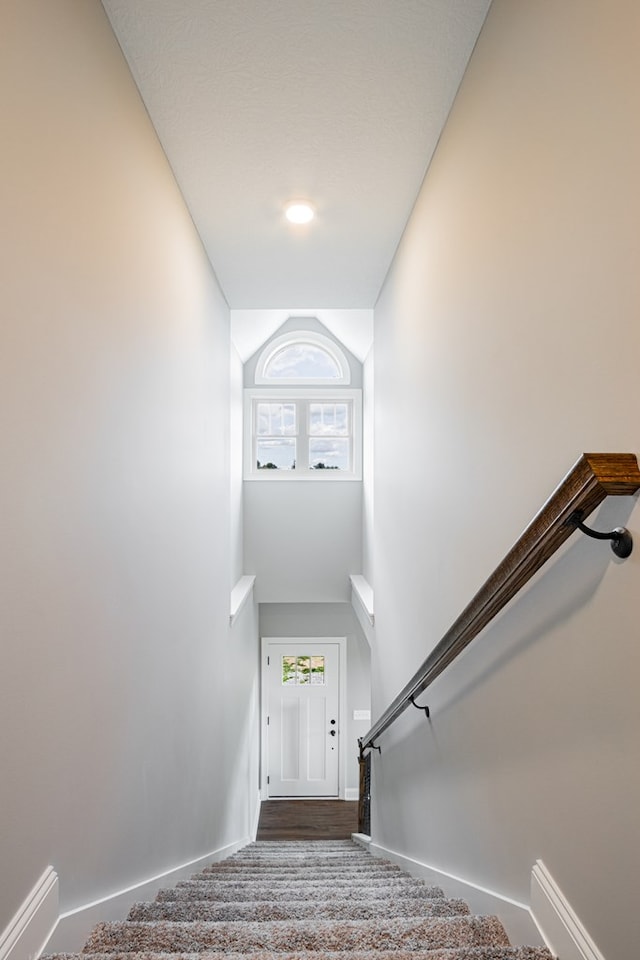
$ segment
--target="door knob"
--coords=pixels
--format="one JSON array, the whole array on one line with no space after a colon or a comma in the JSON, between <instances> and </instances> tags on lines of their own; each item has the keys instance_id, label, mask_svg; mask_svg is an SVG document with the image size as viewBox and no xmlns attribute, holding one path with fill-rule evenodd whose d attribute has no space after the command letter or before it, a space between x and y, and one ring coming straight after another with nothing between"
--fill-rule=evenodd
<instances>
[{"instance_id":1,"label":"door knob","mask_svg":"<svg viewBox=\"0 0 640 960\"><path fill-rule=\"evenodd\" d=\"M329 732L331 736L335 737L336 735L336 731L335 729L331 729Z\"/></svg>"}]
</instances>

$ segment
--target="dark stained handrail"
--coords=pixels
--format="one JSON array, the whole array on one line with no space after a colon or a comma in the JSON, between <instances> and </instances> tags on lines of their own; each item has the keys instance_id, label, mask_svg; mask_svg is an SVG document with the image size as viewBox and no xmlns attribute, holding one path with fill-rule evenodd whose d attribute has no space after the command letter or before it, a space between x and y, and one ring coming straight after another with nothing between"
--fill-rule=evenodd
<instances>
[{"instance_id":1,"label":"dark stained handrail","mask_svg":"<svg viewBox=\"0 0 640 960\"><path fill-rule=\"evenodd\" d=\"M585 454L578 460L506 556L409 681L363 738L359 739L361 760L366 749L373 747L377 739L432 682L442 673L576 529L575 517L582 521L608 496L630 496L640 488L640 472L635 454Z\"/></svg>"}]
</instances>

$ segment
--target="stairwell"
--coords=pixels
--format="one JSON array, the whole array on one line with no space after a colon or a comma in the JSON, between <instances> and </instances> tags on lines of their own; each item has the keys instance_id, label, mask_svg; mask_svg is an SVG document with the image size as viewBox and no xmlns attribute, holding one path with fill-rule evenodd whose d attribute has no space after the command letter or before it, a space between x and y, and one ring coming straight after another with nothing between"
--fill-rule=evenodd
<instances>
[{"instance_id":1,"label":"stairwell","mask_svg":"<svg viewBox=\"0 0 640 960\"><path fill-rule=\"evenodd\" d=\"M461 960L551 960L550 952L541 947L511 946L498 917L471 915L465 901L445 898L443 891L412 877L393 864L373 857L351 840L341 841L266 841L251 844L227 860L215 864L172 889L161 890L153 903L135 903L125 921L99 924L91 934L81 954L54 954L48 960L199 960L227 958L234 960L365 960Z\"/></svg>"}]
</instances>

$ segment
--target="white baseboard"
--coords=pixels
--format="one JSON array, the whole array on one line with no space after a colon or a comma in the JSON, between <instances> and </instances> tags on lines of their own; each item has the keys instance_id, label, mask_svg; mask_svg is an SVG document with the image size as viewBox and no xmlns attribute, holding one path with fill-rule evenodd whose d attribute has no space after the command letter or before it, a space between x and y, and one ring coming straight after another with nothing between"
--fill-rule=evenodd
<instances>
[{"instance_id":1,"label":"white baseboard","mask_svg":"<svg viewBox=\"0 0 640 960\"><path fill-rule=\"evenodd\" d=\"M345 801L357 801L359 798L359 788L345 788L345 795L344 797Z\"/></svg>"},{"instance_id":2,"label":"white baseboard","mask_svg":"<svg viewBox=\"0 0 640 960\"><path fill-rule=\"evenodd\" d=\"M211 863L225 859L250 842L250 837L241 840L210 852L201 857L175 867L158 875L111 894L101 899L81 906L61 914L56 927L46 945L47 953L74 953L80 951L93 927L99 922L124 919L131 906L138 901L152 900L160 888L171 887L184 880L188 879L201 868Z\"/></svg>"},{"instance_id":3,"label":"white baseboard","mask_svg":"<svg viewBox=\"0 0 640 960\"><path fill-rule=\"evenodd\" d=\"M564 960L604 960L603 956L544 864L539 859L532 869L531 886L531 909L532 915L550 951Z\"/></svg>"},{"instance_id":4,"label":"white baseboard","mask_svg":"<svg viewBox=\"0 0 640 960\"><path fill-rule=\"evenodd\" d=\"M351 833L351 840L368 851L370 850L371 841L371 837L367 835L359 833Z\"/></svg>"},{"instance_id":5,"label":"white baseboard","mask_svg":"<svg viewBox=\"0 0 640 960\"><path fill-rule=\"evenodd\" d=\"M262 799L260 790L258 790L251 829L250 840L255 843L258 830Z\"/></svg>"},{"instance_id":6,"label":"white baseboard","mask_svg":"<svg viewBox=\"0 0 640 960\"><path fill-rule=\"evenodd\" d=\"M58 920L58 877L52 866L48 866L7 927L0 935L0 960L33 960L39 956L48 940Z\"/></svg>"},{"instance_id":7,"label":"white baseboard","mask_svg":"<svg viewBox=\"0 0 640 960\"><path fill-rule=\"evenodd\" d=\"M544 945L544 939L534 920L528 905L464 878L449 873L441 869L390 850L372 841L369 845L370 852L374 855L397 863L410 874L442 887L448 897L463 899L467 901L473 913L495 915L499 917L513 944Z\"/></svg>"}]
</instances>

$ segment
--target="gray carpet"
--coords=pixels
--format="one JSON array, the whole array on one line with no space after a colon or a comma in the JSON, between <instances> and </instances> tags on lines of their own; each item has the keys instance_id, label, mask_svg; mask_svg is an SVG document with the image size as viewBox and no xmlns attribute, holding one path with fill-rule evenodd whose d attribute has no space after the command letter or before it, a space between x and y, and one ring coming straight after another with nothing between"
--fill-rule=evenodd
<instances>
[{"instance_id":1,"label":"gray carpet","mask_svg":"<svg viewBox=\"0 0 640 960\"><path fill-rule=\"evenodd\" d=\"M56 954L50 960L172 960L259 960L552 960L547 949L511 946L498 917L471 916L465 901L445 898L443 891L407 875L394 865L373 857L352 841L264 841L249 845L230 859L212 865L174 889L160 891L154 903L135 903L125 921L98 924L80 955Z\"/></svg>"}]
</instances>

